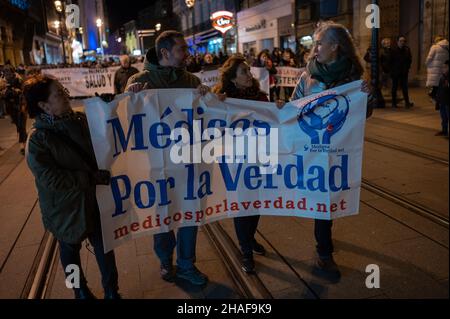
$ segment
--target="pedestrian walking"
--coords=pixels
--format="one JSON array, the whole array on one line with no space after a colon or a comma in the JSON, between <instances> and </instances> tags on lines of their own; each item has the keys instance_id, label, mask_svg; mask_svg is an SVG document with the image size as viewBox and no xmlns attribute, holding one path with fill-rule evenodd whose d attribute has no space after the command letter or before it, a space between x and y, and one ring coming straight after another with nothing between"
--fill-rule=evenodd
<instances>
[{"instance_id":1,"label":"pedestrian walking","mask_svg":"<svg viewBox=\"0 0 450 319\"><path fill-rule=\"evenodd\" d=\"M440 36L436 36L434 44L430 49L425 62L427 69L427 76L426 87L430 89L429 96L435 98L437 88L439 84L440 79L442 75L444 63L449 59L449 41Z\"/></svg>"},{"instance_id":2,"label":"pedestrian walking","mask_svg":"<svg viewBox=\"0 0 450 319\"><path fill-rule=\"evenodd\" d=\"M392 49L391 53L390 66L389 68L392 81L392 107L395 108L397 107L397 91L399 83L401 87L406 108L410 108L414 104L410 102L408 90L408 76L409 70L411 66L412 61L412 57L410 49L406 44L407 41L405 36L398 36L397 39L397 48Z\"/></svg>"},{"instance_id":3,"label":"pedestrian walking","mask_svg":"<svg viewBox=\"0 0 450 319\"><path fill-rule=\"evenodd\" d=\"M114 94L120 94L124 92L129 78L133 75L139 72L137 69L131 66L130 59L128 55L124 55L120 56L120 61L121 67L115 72L114 81Z\"/></svg>"},{"instance_id":4,"label":"pedestrian walking","mask_svg":"<svg viewBox=\"0 0 450 319\"><path fill-rule=\"evenodd\" d=\"M449 60L446 60L443 66L443 72L440 78L438 86L436 90L436 94L435 98L437 107L439 109L441 120L441 131L435 134L438 136L446 136L448 139L449 133L449 106L450 102L449 77Z\"/></svg>"}]
</instances>

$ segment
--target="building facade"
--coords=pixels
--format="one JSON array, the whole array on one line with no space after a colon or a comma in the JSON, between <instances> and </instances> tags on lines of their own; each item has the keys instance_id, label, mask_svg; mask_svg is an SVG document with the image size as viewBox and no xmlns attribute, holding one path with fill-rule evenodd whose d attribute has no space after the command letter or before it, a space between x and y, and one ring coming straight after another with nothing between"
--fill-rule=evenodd
<instances>
[{"instance_id":1,"label":"building facade","mask_svg":"<svg viewBox=\"0 0 450 319\"><path fill-rule=\"evenodd\" d=\"M265 49L272 51L275 47L289 47L295 50L295 33L293 11L295 2L292 0L270 0L242 10L237 14L238 36L238 51L242 53L253 51L257 53Z\"/></svg>"},{"instance_id":2,"label":"building facade","mask_svg":"<svg viewBox=\"0 0 450 319\"><path fill-rule=\"evenodd\" d=\"M380 14L380 19L379 40L386 38L390 38L395 46L398 35L402 35L406 37L408 46L410 47L413 59L409 75L409 80L412 85L425 86L426 72L425 60L436 36L440 35L448 39L448 30L449 4L448 0L379 0ZM366 14L366 7L372 2L368 0L353 0L353 35L358 48L361 55L363 55L370 44L371 38L371 30L366 27L365 22Z\"/></svg>"},{"instance_id":3,"label":"building facade","mask_svg":"<svg viewBox=\"0 0 450 319\"><path fill-rule=\"evenodd\" d=\"M211 20L211 16L214 12L221 11L230 11L236 18L236 13L239 6L239 1L221 0L199 0L195 1L192 10L187 7L185 0L172 0L173 12L179 17L181 26L181 31L186 35L185 39L187 40L191 53L197 52L202 53L208 52L217 54L226 48L228 54L232 54L237 52L237 30L236 26L225 33L224 37L220 31L213 28Z\"/></svg>"}]
</instances>

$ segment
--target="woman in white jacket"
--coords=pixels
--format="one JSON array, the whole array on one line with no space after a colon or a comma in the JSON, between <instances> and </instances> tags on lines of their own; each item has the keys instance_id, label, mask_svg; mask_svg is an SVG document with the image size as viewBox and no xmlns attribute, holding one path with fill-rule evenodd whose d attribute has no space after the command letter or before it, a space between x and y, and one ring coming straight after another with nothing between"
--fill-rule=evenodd
<instances>
[{"instance_id":1,"label":"woman in white jacket","mask_svg":"<svg viewBox=\"0 0 450 319\"><path fill-rule=\"evenodd\" d=\"M439 36L435 37L435 44L431 47L429 52L425 63L427 67L427 78L426 87L432 88L430 96L434 97L442 72L445 61L449 59L449 42L445 39Z\"/></svg>"}]
</instances>

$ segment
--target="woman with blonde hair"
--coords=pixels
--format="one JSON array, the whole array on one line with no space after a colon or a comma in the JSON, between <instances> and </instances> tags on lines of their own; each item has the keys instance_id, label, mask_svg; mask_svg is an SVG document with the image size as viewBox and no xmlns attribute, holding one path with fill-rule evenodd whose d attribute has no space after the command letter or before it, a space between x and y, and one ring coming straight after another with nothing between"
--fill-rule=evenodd
<instances>
[{"instance_id":1,"label":"woman with blonde hair","mask_svg":"<svg viewBox=\"0 0 450 319\"><path fill-rule=\"evenodd\" d=\"M291 100L299 99L338 86L361 79L363 75L364 70L357 53L351 36L346 28L342 25L331 22L325 22L320 24L314 33L314 45L311 51L311 55L305 71L301 76L292 95ZM340 272L333 258L332 227L332 221L315 219L315 236L317 243L316 250L317 248L318 258L315 266L317 271L325 277L331 280L335 280L340 278ZM370 103L368 103L366 117L371 116L373 100L369 99ZM371 93L366 81L364 81L361 90L366 93ZM362 108L360 112L366 112Z\"/></svg>"}]
</instances>

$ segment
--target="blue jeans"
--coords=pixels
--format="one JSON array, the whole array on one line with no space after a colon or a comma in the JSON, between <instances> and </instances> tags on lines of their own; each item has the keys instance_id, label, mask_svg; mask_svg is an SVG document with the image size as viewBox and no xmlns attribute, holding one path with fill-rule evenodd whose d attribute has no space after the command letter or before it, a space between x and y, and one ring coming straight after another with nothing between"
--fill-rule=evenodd
<instances>
[{"instance_id":1,"label":"blue jeans","mask_svg":"<svg viewBox=\"0 0 450 319\"><path fill-rule=\"evenodd\" d=\"M172 263L172 257L175 246L177 246L177 259L176 261L178 268L186 270L194 267L195 259L196 240L197 238L198 226L191 226L189 227L183 227L178 229L176 239L175 236L174 231L171 231L154 235L154 250L160 260L161 264L167 265Z\"/></svg>"},{"instance_id":2,"label":"blue jeans","mask_svg":"<svg viewBox=\"0 0 450 319\"><path fill-rule=\"evenodd\" d=\"M449 105L440 105L439 108L441 119L441 123L442 131L446 134L448 134L449 120Z\"/></svg>"}]
</instances>

